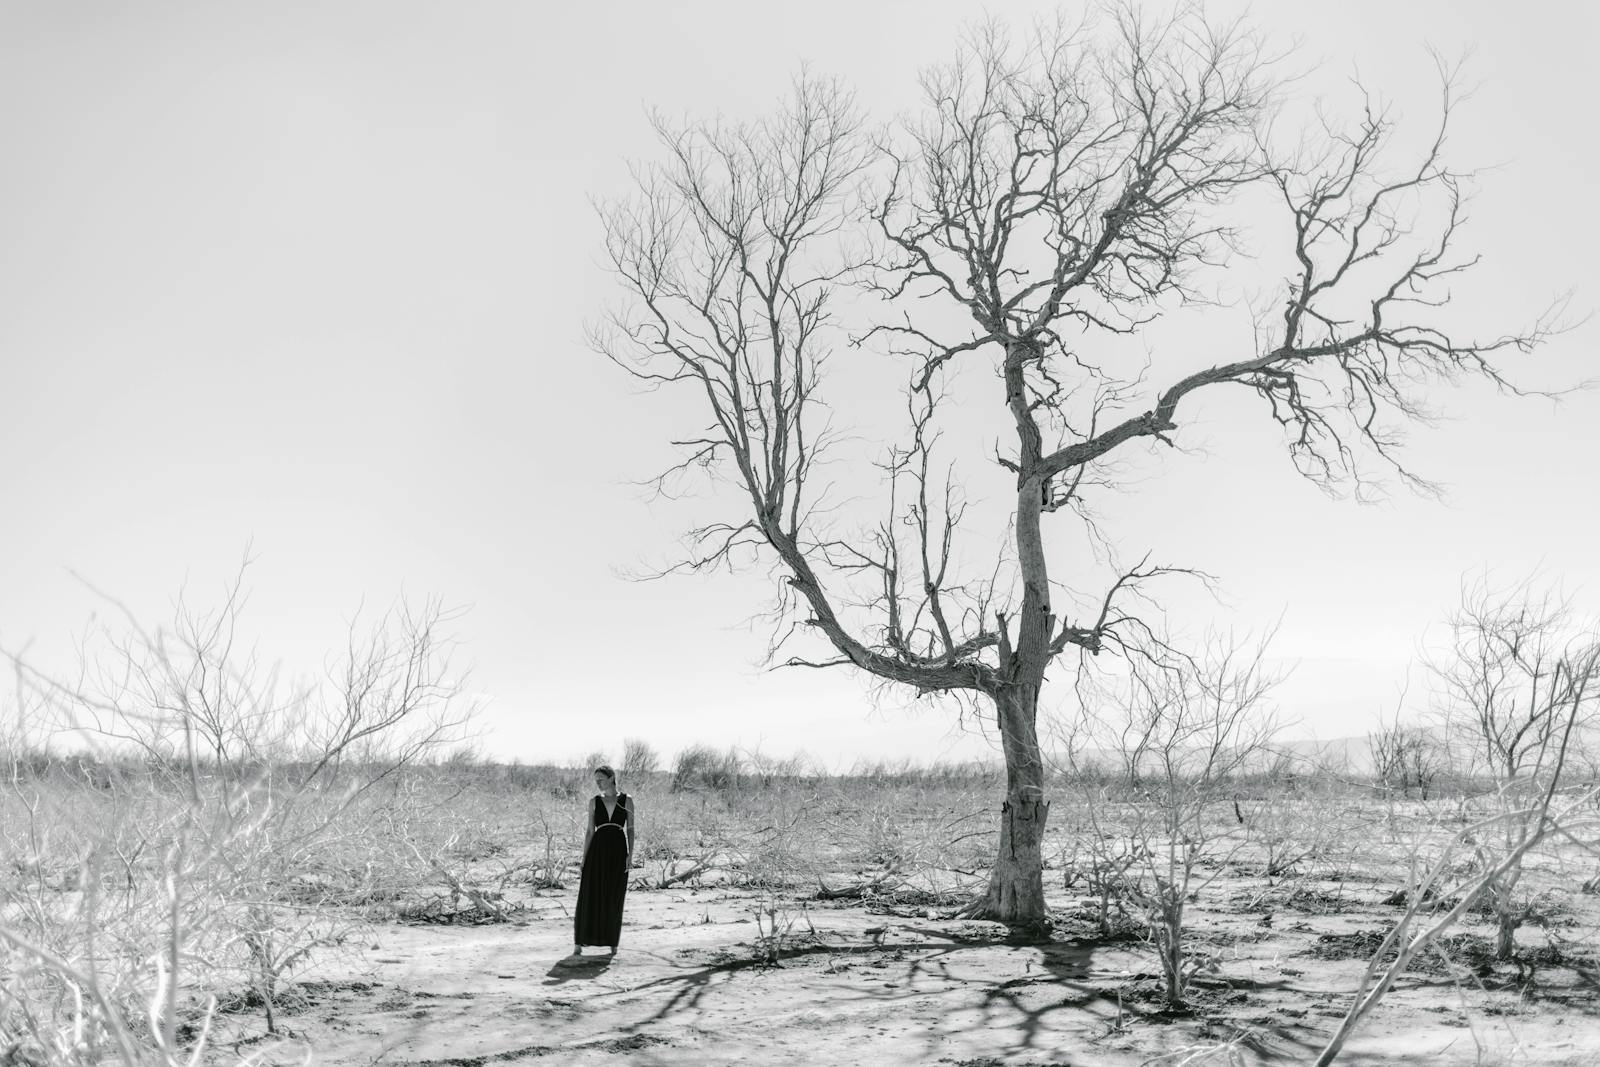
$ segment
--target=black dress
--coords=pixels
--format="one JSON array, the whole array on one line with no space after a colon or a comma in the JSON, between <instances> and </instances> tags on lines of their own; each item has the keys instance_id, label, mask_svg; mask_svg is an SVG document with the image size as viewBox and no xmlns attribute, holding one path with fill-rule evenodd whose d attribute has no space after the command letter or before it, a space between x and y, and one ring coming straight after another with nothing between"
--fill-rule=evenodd
<instances>
[{"instance_id":1,"label":"black dress","mask_svg":"<svg viewBox=\"0 0 1600 1067\"><path fill-rule=\"evenodd\" d=\"M592 805L593 836L584 860L575 914L575 944L579 946L602 946L614 948L618 945L628 876L628 847L625 829L629 813L625 806L627 794L619 794L612 814L607 816L603 799L596 795Z\"/></svg>"}]
</instances>

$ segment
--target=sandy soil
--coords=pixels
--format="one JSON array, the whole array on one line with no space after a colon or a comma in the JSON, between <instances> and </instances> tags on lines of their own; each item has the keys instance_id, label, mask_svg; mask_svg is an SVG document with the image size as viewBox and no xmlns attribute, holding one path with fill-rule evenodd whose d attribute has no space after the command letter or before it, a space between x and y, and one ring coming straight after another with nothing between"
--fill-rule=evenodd
<instances>
[{"instance_id":1,"label":"sandy soil","mask_svg":"<svg viewBox=\"0 0 1600 1067\"><path fill-rule=\"evenodd\" d=\"M968 1067L1032 1064L1117 1067L1233 1041L1243 1063L1308 1062L1348 1006L1348 994L1378 933L1393 916L1372 886L1328 886L1243 909L1261 890L1259 880L1230 901L1241 910L1195 915L1193 949L1213 954L1214 971L1202 978L1192 1012L1173 1016L1160 1011L1154 954L1136 939L1101 941L1074 912L1083 902L1064 895L1055 935L1048 943L1009 943L1002 925L936 918L925 909L894 904L809 907L811 925L774 966L759 957L751 893L715 888L630 892L622 951L569 960L572 892L532 895L512 923L480 926L390 925L376 927L364 954L326 959L301 977L310 1005L281 1020L296 1037L273 1058L285 1062L294 1051L318 1064L464 1065L531 1062L662 1065L947 1064ZM1468 924L1449 952L1404 979L1339 1060L1352 1063L1600 1065L1600 961L1555 949L1536 929L1523 933L1533 968L1486 966L1481 952L1487 927ZM262 1030L259 1016L224 1019L219 1038L240 1051L263 1048L242 1036Z\"/></svg>"}]
</instances>

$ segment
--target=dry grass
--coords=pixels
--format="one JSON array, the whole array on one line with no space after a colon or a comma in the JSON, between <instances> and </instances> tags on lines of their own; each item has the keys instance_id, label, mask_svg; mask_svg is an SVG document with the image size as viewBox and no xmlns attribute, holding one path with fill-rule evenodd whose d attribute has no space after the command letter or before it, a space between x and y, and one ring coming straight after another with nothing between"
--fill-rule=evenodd
<instances>
[{"instance_id":1,"label":"dry grass","mask_svg":"<svg viewBox=\"0 0 1600 1067\"><path fill-rule=\"evenodd\" d=\"M182 1062L208 1028L227 1031L230 1055L266 1054L260 1036L295 1035L294 1020L318 1001L315 967L359 952L388 923L472 925L528 921L530 906L573 893L589 783L586 768L484 765L462 761L399 769L374 784L358 765L310 791L295 792L291 767L230 783L202 775L200 804L183 795L186 781L134 764L12 762L12 779L0 795L0 911L7 933L0 1029L12 1043L8 1063L91 1064L130 1040L150 1062ZM1317 960L1371 957L1404 908L1381 903L1413 892L1465 826L1494 811L1494 797L1397 800L1378 789L1333 779L1226 780L1182 824L1187 881L1163 884L1171 841L1150 816L1151 795L1100 779L1064 776L1054 782L1047 876L1057 901L1056 936L1127 946L1148 954L1151 975L1124 992L1146 1015L1162 1002L1158 946L1175 957L1188 1001L1166 1006L1196 1020L1215 1014L1217 982L1251 945L1314 918L1335 917L1339 926L1293 950ZM982 883L996 838L991 811L1002 784L994 773L971 768L865 768L866 774L739 773L687 782L675 767L624 781L641 809L635 892L708 888L736 895L756 923L748 958L769 964L817 946L817 909L855 908L930 921L945 920ZM1479 911L1415 965L1466 984L1488 980L1519 1005L1531 994L1518 975L1588 972L1600 898L1582 891L1595 862L1576 842L1561 841L1534 853L1519 884L1527 914L1520 956L1500 969L1480 957ZM175 997L176 1047L163 1049L150 1005L161 1002L172 930L180 930L182 967ZM1479 862L1469 848L1443 867L1445 877L1469 878ZM1182 904L1178 948L1161 930L1172 904ZM1420 900L1420 914L1441 914L1455 902L1447 895ZM273 812L269 839L249 813ZM1147 905L1164 892L1169 911ZM273 805L293 796L287 815Z\"/></svg>"},{"instance_id":2,"label":"dry grass","mask_svg":"<svg viewBox=\"0 0 1600 1067\"><path fill-rule=\"evenodd\" d=\"M205 1056L268 1056L276 1038L295 1037L301 1016L314 1016L328 965L358 968L363 946L395 923L437 926L522 924L574 891L589 784L587 768L487 765L457 757L440 765L373 769L354 764L304 790L294 768L256 768L244 777L172 775L138 762L14 760L0 799L0 914L6 934L0 1014L8 1064L89 1064L133 1050L153 1065L187 1061L213 1031ZM1163 822L1160 792L1088 775L1054 780L1046 866L1057 940L1122 946L1147 958L1148 974L1117 992L1129 1028L1186 1018L1200 1040L1251 1014L1248 984L1222 1008L1218 993L1241 958L1301 957L1326 964L1396 954L1382 943L1411 901L1419 922L1458 903L1448 891L1415 896L1430 869L1445 887L1475 877L1484 856L1461 846L1461 830L1498 810L1498 797L1466 793L1418 801L1334 776L1229 777L1184 808L1184 822ZM640 815L635 893L715 891L755 919L755 935L732 953L764 966L819 952L819 915L848 908L941 924L982 884L996 842L992 809L1004 785L986 768L866 768L836 777L719 758L711 778L684 776L682 765L626 779ZM1501 966L1483 956L1482 906L1407 970L1499 992L1482 1011L1522 1011L1539 996L1569 1004L1593 971L1600 898L1583 888L1595 877L1594 853L1570 837L1531 852L1518 887L1525 915L1517 958ZM174 935L181 961L174 997L174 1046L164 1046L158 1017ZM1173 884L1173 856L1188 872Z\"/></svg>"}]
</instances>

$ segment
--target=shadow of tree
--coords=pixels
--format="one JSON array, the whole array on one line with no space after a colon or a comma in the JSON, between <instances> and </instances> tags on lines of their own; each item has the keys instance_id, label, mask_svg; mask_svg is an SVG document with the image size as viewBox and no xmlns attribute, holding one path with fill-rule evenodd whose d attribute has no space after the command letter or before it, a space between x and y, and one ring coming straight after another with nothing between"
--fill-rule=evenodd
<instances>
[{"instance_id":1,"label":"shadow of tree","mask_svg":"<svg viewBox=\"0 0 1600 1067\"><path fill-rule=\"evenodd\" d=\"M916 939L891 939L891 926L867 928L864 941L844 944L814 943L795 947L783 956L790 963L820 958L845 966L860 962L889 974L892 964L904 963L896 978L839 995L838 1003L904 1003L936 997L966 998L974 982L956 972L963 955L1000 947L1027 951L1023 974L986 987L978 1007L985 1030L1017 1034L996 1052L1014 1053L1041 1050L1060 1013L1091 1012L1103 1022L1107 1036L1132 1023L1159 1024L1194 1022L1207 1037L1216 1028L1266 1060L1320 1048L1313 1034L1296 1023L1237 1031L1202 1003L1192 1012L1176 1015L1137 999L1128 1004L1119 999L1119 981L1141 977L1094 967L1096 954L1107 949L1126 950L1127 941L1084 938L1041 941L1036 937L1020 938L998 926L994 934L897 923ZM780 967L757 958L755 946L746 944L751 956L720 960L631 986L630 993L671 990L669 998L646 1016L624 1028L630 1032L695 1016L718 979L746 972L762 973ZM1209 984L1233 990L1282 990L1288 983L1247 979ZM1040 990L1058 994L1039 1004Z\"/></svg>"}]
</instances>

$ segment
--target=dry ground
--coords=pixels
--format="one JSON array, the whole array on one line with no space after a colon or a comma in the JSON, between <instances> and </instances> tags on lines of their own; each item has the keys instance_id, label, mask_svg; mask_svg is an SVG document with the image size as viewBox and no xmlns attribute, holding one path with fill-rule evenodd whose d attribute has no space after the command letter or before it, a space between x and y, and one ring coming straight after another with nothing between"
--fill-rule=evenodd
<instances>
[{"instance_id":1,"label":"dry ground","mask_svg":"<svg viewBox=\"0 0 1600 1067\"><path fill-rule=\"evenodd\" d=\"M1047 942L1013 937L1004 926L949 917L984 877L994 849L994 781L875 775L846 780L781 780L677 792L662 778L635 781L646 805L620 955L568 959L586 783L582 772L528 771L521 777L450 768L416 772L373 791L313 848L291 855L242 850L244 861L274 860L265 876L229 889L240 899L204 896L203 867L186 887L198 927L188 943L187 1010L219 997L207 1062L236 1066L241 1054L272 1063L423 1065L513 1063L684 1065L1078 1065L1310 1063L1344 1014L1364 965L1401 910L1386 902L1473 820L1483 798L1396 799L1348 781L1239 784L1185 831L1205 838L1188 910L1186 951L1201 967L1185 1013L1164 1011L1156 955L1137 922L1113 915L1114 936L1101 936L1091 894L1097 864L1135 838L1162 855L1163 840L1137 834L1139 797L1090 782L1058 782L1045 850L1054 928ZM1520 894L1534 909L1513 964L1488 960L1492 927L1475 914L1452 930L1442 953L1421 957L1347 1047L1340 1064L1600 1064L1600 844L1558 841L1530 859ZM107 792L59 779L11 792L0 818L11 880L0 879L0 922L24 922L79 958L93 946L72 940L88 929L134 962L148 961L165 932L158 830L166 796L135 779ZM298 952L276 1000L282 1044L270 1044L244 945L251 902L266 897L280 952ZM0 985L0 1029L38 1017L46 1037L74 1018L63 984ZM763 901L793 923L776 964L755 918ZM147 966L123 983L137 1025L153 979ZM895 894L825 902L817 889L876 886ZM138 864L123 864L115 830L140 846ZM95 912L79 887L105 879ZM1451 854L1470 871L1471 850ZM20 806L37 795L51 808Z\"/></svg>"},{"instance_id":2,"label":"dry ground","mask_svg":"<svg viewBox=\"0 0 1600 1067\"><path fill-rule=\"evenodd\" d=\"M363 957L327 958L302 976L310 1005L282 1020L298 1037L273 1058L284 1062L311 1050L314 1063L418 1065L518 1063L682 1065L769 1064L1132 1065L1231 1041L1241 1063L1309 1062L1349 1003L1348 992L1394 911L1373 883L1302 882L1261 899L1261 880L1242 877L1214 884L1210 896L1227 910L1196 910L1194 948L1215 956L1189 1015L1161 1011L1151 952L1137 938L1096 938L1076 895L1056 894L1057 926L1048 943L1015 943L1000 924L941 919L940 912L915 904L811 905L779 965L761 960L752 892L722 887L631 892L620 954L568 960L572 890L530 894L512 922L488 925L381 925ZM1564 915L1552 941L1538 930L1523 931L1524 964L1497 968L1484 962L1485 924L1462 926L1444 958L1433 957L1404 979L1339 1060L1351 1064L1600 1064L1600 959L1564 941L1562 929L1579 939L1600 913ZM223 1021L228 1043L261 1028L258 1016Z\"/></svg>"}]
</instances>

